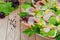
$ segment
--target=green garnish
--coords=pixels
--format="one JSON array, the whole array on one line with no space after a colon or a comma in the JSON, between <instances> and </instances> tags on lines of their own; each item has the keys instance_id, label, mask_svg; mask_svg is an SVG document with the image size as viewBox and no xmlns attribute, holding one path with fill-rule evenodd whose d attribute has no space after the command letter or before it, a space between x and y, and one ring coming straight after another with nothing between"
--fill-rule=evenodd
<instances>
[{"instance_id":1,"label":"green garnish","mask_svg":"<svg viewBox=\"0 0 60 40\"><path fill-rule=\"evenodd\" d=\"M26 34L31 37L33 34L39 34L40 32L40 25L37 24L35 25L30 28L24 30L23 33Z\"/></svg>"},{"instance_id":2,"label":"green garnish","mask_svg":"<svg viewBox=\"0 0 60 40\"><path fill-rule=\"evenodd\" d=\"M49 36L54 36L55 32L55 31L51 29L48 33L44 32L43 29L40 29L40 34L46 37Z\"/></svg>"},{"instance_id":3,"label":"green garnish","mask_svg":"<svg viewBox=\"0 0 60 40\"><path fill-rule=\"evenodd\" d=\"M54 17L50 17L49 21L48 19L49 24L55 24L56 23L56 19Z\"/></svg>"},{"instance_id":4,"label":"green garnish","mask_svg":"<svg viewBox=\"0 0 60 40\"><path fill-rule=\"evenodd\" d=\"M22 12L18 14L21 18L28 16L28 13L26 12Z\"/></svg>"},{"instance_id":5,"label":"green garnish","mask_svg":"<svg viewBox=\"0 0 60 40\"><path fill-rule=\"evenodd\" d=\"M60 40L60 32L58 30L56 37L55 38L56 40Z\"/></svg>"},{"instance_id":6,"label":"green garnish","mask_svg":"<svg viewBox=\"0 0 60 40\"><path fill-rule=\"evenodd\" d=\"M54 13L57 15L59 15L60 14L60 10L58 10Z\"/></svg>"},{"instance_id":7,"label":"green garnish","mask_svg":"<svg viewBox=\"0 0 60 40\"><path fill-rule=\"evenodd\" d=\"M28 4L22 4L21 7L25 10L30 7L32 6Z\"/></svg>"},{"instance_id":8,"label":"green garnish","mask_svg":"<svg viewBox=\"0 0 60 40\"><path fill-rule=\"evenodd\" d=\"M15 8L12 7L12 3L10 2L6 2L8 3L1 3L0 6L0 12L4 12L6 17L8 14L9 16L9 13Z\"/></svg>"}]
</instances>

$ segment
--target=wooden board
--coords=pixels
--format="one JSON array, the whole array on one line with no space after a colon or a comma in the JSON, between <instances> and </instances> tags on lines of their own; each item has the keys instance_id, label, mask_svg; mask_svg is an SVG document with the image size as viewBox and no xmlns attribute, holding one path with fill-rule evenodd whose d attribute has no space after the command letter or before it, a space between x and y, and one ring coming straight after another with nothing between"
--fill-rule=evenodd
<instances>
[{"instance_id":1,"label":"wooden board","mask_svg":"<svg viewBox=\"0 0 60 40\"><path fill-rule=\"evenodd\" d=\"M0 19L0 40L6 40L6 35L7 29L8 17L3 18L5 19Z\"/></svg>"},{"instance_id":2,"label":"wooden board","mask_svg":"<svg viewBox=\"0 0 60 40\"><path fill-rule=\"evenodd\" d=\"M15 40L20 40L21 39L20 36L20 21L19 23L20 19L19 21L20 17L18 15L19 11L20 13L20 8L19 8L15 11L18 12L14 15L16 15L16 23L15 34Z\"/></svg>"},{"instance_id":3,"label":"wooden board","mask_svg":"<svg viewBox=\"0 0 60 40\"><path fill-rule=\"evenodd\" d=\"M16 20L17 18L17 13L18 13L16 9L15 11L13 11L9 16L9 17L8 21L9 19L8 24L7 36L7 40L20 40L20 26L18 26L19 24L18 25L18 20Z\"/></svg>"}]
</instances>

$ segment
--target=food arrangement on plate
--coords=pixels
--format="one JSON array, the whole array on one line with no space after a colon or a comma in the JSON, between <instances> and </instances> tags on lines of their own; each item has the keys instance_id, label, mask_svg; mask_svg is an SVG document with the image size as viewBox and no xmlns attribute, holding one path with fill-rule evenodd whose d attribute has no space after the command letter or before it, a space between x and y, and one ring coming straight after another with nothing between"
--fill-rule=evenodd
<instances>
[{"instance_id":1,"label":"food arrangement on plate","mask_svg":"<svg viewBox=\"0 0 60 40\"><path fill-rule=\"evenodd\" d=\"M57 5L56 0L48 0L50 1L46 0L33 0L35 1L31 0L34 2L28 3L25 2L24 4L21 4L22 12L21 11L18 15L20 16L20 20L23 25L27 27L23 32L24 33L30 36L34 35L35 34L41 35L42 36L46 38L55 38L56 40L60 40L60 6Z\"/></svg>"},{"instance_id":2,"label":"food arrangement on plate","mask_svg":"<svg viewBox=\"0 0 60 40\"><path fill-rule=\"evenodd\" d=\"M15 8L16 9L19 4L20 3L9 1L11 2L0 2L0 19L6 18L4 17L8 15L9 15L11 11L12 12Z\"/></svg>"}]
</instances>

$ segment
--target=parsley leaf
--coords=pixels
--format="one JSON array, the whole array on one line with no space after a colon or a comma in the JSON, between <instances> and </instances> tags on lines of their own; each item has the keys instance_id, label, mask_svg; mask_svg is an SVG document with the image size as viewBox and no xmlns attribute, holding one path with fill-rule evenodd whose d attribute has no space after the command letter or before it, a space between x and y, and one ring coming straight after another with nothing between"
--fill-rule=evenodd
<instances>
[{"instance_id":1,"label":"parsley leaf","mask_svg":"<svg viewBox=\"0 0 60 40\"><path fill-rule=\"evenodd\" d=\"M10 2L6 2L8 3L1 3L0 6L0 12L6 13L5 14L5 16L9 15L9 13L14 9L11 5L13 4Z\"/></svg>"},{"instance_id":2,"label":"parsley leaf","mask_svg":"<svg viewBox=\"0 0 60 40\"><path fill-rule=\"evenodd\" d=\"M56 23L56 19L54 17L50 17L49 21L48 19L49 24L55 24Z\"/></svg>"},{"instance_id":3,"label":"parsley leaf","mask_svg":"<svg viewBox=\"0 0 60 40\"><path fill-rule=\"evenodd\" d=\"M24 30L23 33L31 37L32 35L37 33L38 35L40 32L40 25L36 24L33 26L32 24L32 27Z\"/></svg>"},{"instance_id":4,"label":"parsley leaf","mask_svg":"<svg viewBox=\"0 0 60 40\"><path fill-rule=\"evenodd\" d=\"M25 10L29 7L31 7L31 5L27 4L22 4L21 7Z\"/></svg>"},{"instance_id":5,"label":"parsley leaf","mask_svg":"<svg viewBox=\"0 0 60 40\"><path fill-rule=\"evenodd\" d=\"M28 13L26 12L22 12L18 14L21 18L28 16Z\"/></svg>"}]
</instances>

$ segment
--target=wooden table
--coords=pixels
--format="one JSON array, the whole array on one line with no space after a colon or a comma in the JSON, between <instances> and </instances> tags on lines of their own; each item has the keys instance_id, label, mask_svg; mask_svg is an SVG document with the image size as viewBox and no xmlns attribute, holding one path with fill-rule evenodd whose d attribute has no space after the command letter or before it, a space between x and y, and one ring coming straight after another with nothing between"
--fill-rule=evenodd
<instances>
[{"instance_id":1,"label":"wooden table","mask_svg":"<svg viewBox=\"0 0 60 40\"><path fill-rule=\"evenodd\" d=\"M31 36L33 37L28 37L28 36L22 33L22 31L26 28L21 24L20 23L19 19L20 19L18 15L16 15L20 12L20 8L18 8L18 9L14 11L8 16L3 19L0 19L0 40L48 40L46 39L36 35Z\"/></svg>"},{"instance_id":2,"label":"wooden table","mask_svg":"<svg viewBox=\"0 0 60 40\"><path fill-rule=\"evenodd\" d=\"M0 40L20 40L20 27L19 22L18 24L19 19L17 15L19 9L18 9L14 11L8 16L3 19L0 19ZM17 21L17 19L18 19L18 20ZM14 25L14 26L13 27L13 25Z\"/></svg>"}]
</instances>

